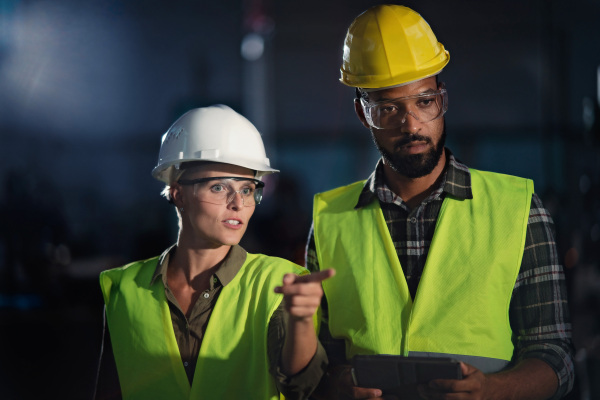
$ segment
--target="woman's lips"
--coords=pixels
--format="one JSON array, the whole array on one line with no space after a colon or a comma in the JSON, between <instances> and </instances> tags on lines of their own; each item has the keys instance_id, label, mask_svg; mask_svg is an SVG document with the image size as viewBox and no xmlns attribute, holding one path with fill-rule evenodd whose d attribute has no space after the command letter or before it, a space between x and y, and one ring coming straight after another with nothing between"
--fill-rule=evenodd
<instances>
[{"instance_id":1,"label":"woman's lips","mask_svg":"<svg viewBox=\"0 0 600 400\"><path fill-rule=\"evenodd\" d=\"M223 220L223 224L232 229L240 229L243 225L242 221L238 219L232 218L231 219L227 219Z\"/></svg>"}]
</instances>

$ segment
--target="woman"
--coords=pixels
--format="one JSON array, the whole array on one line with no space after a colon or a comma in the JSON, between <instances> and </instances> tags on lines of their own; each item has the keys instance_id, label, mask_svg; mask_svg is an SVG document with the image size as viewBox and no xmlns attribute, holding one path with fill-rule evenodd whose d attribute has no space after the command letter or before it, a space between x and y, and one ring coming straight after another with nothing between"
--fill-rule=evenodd
<instances>
[{"instance_id":1,"label":"woman","mask_svg":"<svg viewBox=\"0 0 600 400\"><path fill-rule=\"evenodd\" d=\"M153 176L166 184L163 194L176 208L180 229L177 243L157 257L102 272L100 281L105 303L105 332L95 398L155 399L277 399L280 391L288 398L306 398L318 383L327 363L325 353L316 339L313 317L322 296L321 281L333 275L332 270L309 276L304 269L286 260L247 252L238 245L243 236L256 205L260 203L264 183L259 180L262 175L279 171L271 168L259 133L249 121L228 107L219 105L191 110L179 118L163 136L158 163L152 172Z\"/></svg>"}]
</instances>

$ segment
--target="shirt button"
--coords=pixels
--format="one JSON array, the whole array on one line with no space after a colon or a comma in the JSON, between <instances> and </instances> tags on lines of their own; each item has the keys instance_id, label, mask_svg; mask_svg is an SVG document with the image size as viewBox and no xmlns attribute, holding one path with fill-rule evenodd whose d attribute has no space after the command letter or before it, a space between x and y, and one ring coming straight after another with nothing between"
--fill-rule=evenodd
<instances>
[{"instance_id":1,"label":"shirt button","mask_svg":"<svg viewBox=\"0 0 600 400\"><path fill-rule=\"evenodd\" d=\"M415 224L417 221L418 220L414 217L413 216L410 220L411 223Z\"/></svg>"},{"instance_id":2,"label":"shirt button","mask_svg":"<svg viewBox=\"0 0 600 400\"><path fill-rule=\"evenodd\" d=\"M204 299L205 297L207 300L210 296L210 294L206 292L203 294Z\"/></svg>"},{"instance_id":3,"label":"shirt button","mask_svg":"<svg viewBox=\"0 0 600 400\"><path fill-rule=\"evenodd\" d=\"M188 362L184 362L184 366L187 367L188 366Z\"/></svg>"}]
</instances>

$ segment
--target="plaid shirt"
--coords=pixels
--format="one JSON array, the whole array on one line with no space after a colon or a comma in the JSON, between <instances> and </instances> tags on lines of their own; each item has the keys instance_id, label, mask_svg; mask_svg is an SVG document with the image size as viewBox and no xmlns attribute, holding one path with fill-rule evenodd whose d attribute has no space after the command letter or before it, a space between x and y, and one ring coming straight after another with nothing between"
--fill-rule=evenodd
<instances>
[{"instance_id":1,"label":"plaid shirt","mask_svg":"<svg viewBox=\"0 0 600 400\"><path fill-rule=\"evenodd\" d=\"M571 329L564 272L559 262L554 237L554 224L548 212L543 206L535 192L532 197L522 264L513 291L509 313L515 349L512 364L527 358L540 358L552 367L558 376L559 386L554 398L562 397L571 390L574 380L573 349L571 339ZM355 208L361 208L377 198L379 202L413 299L423 270L439 213L443 201L447 194L460 199L472 199L471 178L468 168L460 162L446 149L448 161L440 185L417 207L411 210L402 199L390 190L384 182L381 159L365 184ZM323 296L323 320L319 337L329 357L330 365L346 362L344 340L332 338L327 325L327 302ZM307 268L312 271L319 271L313 228L311 227L306 254Z\"/></svg>"}]
</instances>

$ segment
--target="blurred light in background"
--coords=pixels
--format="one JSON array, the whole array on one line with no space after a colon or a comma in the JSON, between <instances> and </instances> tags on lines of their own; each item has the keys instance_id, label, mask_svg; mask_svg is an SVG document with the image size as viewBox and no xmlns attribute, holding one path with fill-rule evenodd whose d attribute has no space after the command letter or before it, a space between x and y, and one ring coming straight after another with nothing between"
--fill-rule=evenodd
<instances>
[{"instance_id":1,"label":"blurred light in background","mask_svg":"<svg viewBox=\"0 0 600 400\"><path fill-rule=\"evenodd\" d=\"M241 54L244 59L248 61L255 61L262 57L264 50L264 41L263 37L259 34L255 33L249 33L242 38L241 50Z\"/></svg>"},{"instance_id":2,"label":"blurred light in background","mask_svg":"<svg viewBox=\"0 0 600 400\"><path fill-rule=\"evenodd\" d=\"M136 42L131 33L131 21L112 13L110 9L100 9L62 2L30 2L16 8L12 16L6 45L8 52L2 63L2 73L0 77L0 88L5 122L18 124L25 129L40 130L52 135L82 136L91 135L109 135L116 132L115 124L126 130L139 129L134 119L128 118L129 106L136 98L135 94L129 89L138 69L144 67L136 52Z\"/></svg>"}]
</instances>

